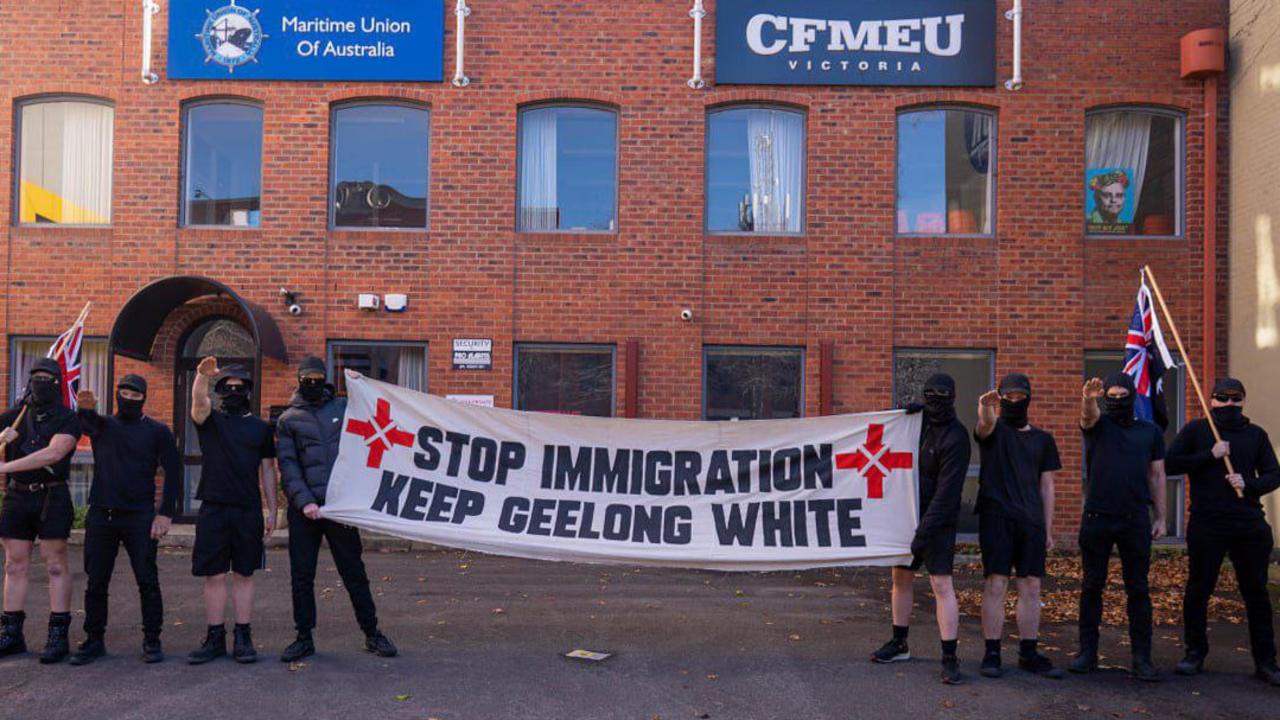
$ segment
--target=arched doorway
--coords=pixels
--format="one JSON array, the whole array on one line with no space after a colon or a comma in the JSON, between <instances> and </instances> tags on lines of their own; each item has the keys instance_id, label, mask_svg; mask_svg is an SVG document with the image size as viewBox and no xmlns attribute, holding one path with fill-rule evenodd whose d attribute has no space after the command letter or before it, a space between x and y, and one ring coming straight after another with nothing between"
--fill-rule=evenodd
<instances>
[{"instance_id":1,"label":"arched doorway","mask_svg":"<svg viewBox=\"0 0 1280 720\"><path fill-rule=\"evenodd\" d=\"M184 518L194 517L199 507L199 501L194 498L200 479L202 455L195 426L191 418L191 390L198 364L202 358L212 356L217 358L219 367L239 366L251 374L254 384L258 386L256 357L257 348L252 334L237 320L224 316L213 316L200 319L184 334L175 357L174 427L178 429L178 443L183 458L184 488L181 512ZM257 408L259 392L253 392L253 404Z\"/></svg>"}]
</instances>

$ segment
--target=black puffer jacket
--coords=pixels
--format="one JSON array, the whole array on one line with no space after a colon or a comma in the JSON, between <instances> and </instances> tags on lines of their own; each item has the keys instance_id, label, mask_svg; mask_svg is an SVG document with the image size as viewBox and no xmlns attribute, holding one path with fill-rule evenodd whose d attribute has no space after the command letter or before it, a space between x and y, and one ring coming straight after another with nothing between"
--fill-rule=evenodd
<instances>
[{"instance_id":1,"label":"black puffer jacket","mask_svg":"<svg viewBox=\"0 0 1280 720\"><path fill-rule=\"evenodd\" d=\"M324 504L327 484L338 454L343 422L347 403L345 399L335 397L333 387L329 385L320 403L309 403L296 392L288 408L281 416L277 424L278 442L278 463L284 491L291 504L300 510L310 503Z\"/></svg>"}]
</instances>

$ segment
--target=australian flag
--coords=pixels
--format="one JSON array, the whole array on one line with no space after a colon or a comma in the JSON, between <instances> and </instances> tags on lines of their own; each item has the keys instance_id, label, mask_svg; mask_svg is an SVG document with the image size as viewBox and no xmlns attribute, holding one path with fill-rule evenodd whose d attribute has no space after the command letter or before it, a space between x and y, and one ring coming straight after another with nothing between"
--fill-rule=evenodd
<instances>
[{"instance_id":1,"label":"australian flag","mask_svg":"<svg viewBox=\"0 0 1280 720\"><path fill-rule=\"evenodd\" d=\"M1155 310L1152 296L1144 277L1141 281L1136 303L1128 330L1125 348L1124 372L1132 378L1136 389L1135 411L1138 418L1156 423L1162 430L1168 426L1168 416L1163 391L1163 375L1175 364L1165 343Z\"/></svg>"}]
</instances>

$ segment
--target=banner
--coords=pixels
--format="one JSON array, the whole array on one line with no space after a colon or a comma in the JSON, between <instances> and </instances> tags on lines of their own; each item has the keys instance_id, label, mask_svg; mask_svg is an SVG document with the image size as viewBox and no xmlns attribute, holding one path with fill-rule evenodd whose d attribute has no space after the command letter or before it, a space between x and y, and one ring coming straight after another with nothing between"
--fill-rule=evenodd
<instances>
[{"instance_id":1,"label":"banner","mask_svg":"<svg viewBox=\"0 0 1280 720\"><path fill-rule=\"evenodd\" d=\"M936 86L995 86L995 0L719 0L716 9L716 84Z\"/></svg>"},{"instance_id":2,"label":"banner","mask_svg":"<svg viewBox=\"0 0 1280 720\"><path fill-rule=\"evenodd\" d=\"M169 5L168 78L175 79L276 80L440 81L443 77L443 37L444 3L439 0L400 2L393 0L173 0Z\"/></svg>"},{"instance_id":3,"label":"banner","mask_svg":"<svg viewBox=\"0 0 1280 720\"><path fill-rule=\"evenodd\" d=\"M340 447L321 513L330 520L415 540L481 552L534 559L751 571L796 569L857 564L886 565L905 561L918 519L916 475L921 416L898 411L790 420L735 422L666 421L579 417L475 407L412 391L346 371L348 403Z\"/></svg>"}]
</instances>

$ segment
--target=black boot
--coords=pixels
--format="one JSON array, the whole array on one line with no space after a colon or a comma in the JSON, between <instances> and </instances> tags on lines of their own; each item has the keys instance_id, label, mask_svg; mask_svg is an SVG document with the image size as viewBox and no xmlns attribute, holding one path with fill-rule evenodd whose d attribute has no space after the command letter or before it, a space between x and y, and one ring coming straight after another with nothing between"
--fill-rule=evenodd
<instances>
[{"instance_id":1,"label":"black boot","mask_svg":"<svg viewBox=\"0 0 1280 720\"><path fill-rule=\"evenodd\" d=\"M23 628L25 620L25 612L21 611L0 613L0 657L21 654L27 652Z\"/></svg>"},{"instance_id":2,"label":"black boot","mask_svg":"<svg viewBox=\"0 0 1280 720\"><path fill-rule=\"evenodd\" d=\"M258 657L252 641L250 625L237 623L234 628L234 638L233 659L239 663L254 663Z\"/></svg>"},{"instance_id":3,"label":"black boot","mask_svg":"<svg viewBox=\"0 0 1280 720\"><path fill-rule=\"evenodd\" d=\"M387 658L396 656L398 651L395 645L380 631L376 629L366 635L365 650L378 656Z\"/></svg>"},{"instance_id":4,"label":"black boot","mask_svg":"<svg viewBox=\"0 0 1280 720\"><path fill-rule=\"evenodd\" d=\"M106 653L104 638L100 635L90 635L85 640L80 643L75 652L71 655L70 662L71 665L79 666L88 664L99 658L103 657Z\"/></svg>"},{"instance_id":5,"label":"black boot","mask_svg":"<svg viewBox=\"0 0 1280 720\"><path fill-rule=\"evenodd\" d=\"M142 658L144 663L151 664L162 662L165 656L164 655L160 638L158 633L149 633L144 635L144 640L142 646Z\"/></svg>"},{"instance_id":6,"label":"black boot","mask_svg":"<svg viewBox=\"0 0 1280 720\"><path fill-rule=\"evenodd\" d=\"M1175 670L1176 674L1183 676L1193 676L1202 672L1205 660L1205 656L1197 651L1191 650L1187 650L1183 659L1177 663Z\"/></svg>"},{"instance_id":7,"label":"black boot","mask_svg":"<svg viewBox=\"0 0 1280 720\"><path fill-rule=\"evenodd\" d=\"M295 662L309 656L314 655L315 651L314 641L310 632L299 632L294 642L289 645L280 655L281 662L290 663Z\"/></svg>"},{"instance_id":8,"label":"black boot","mask_svg":"<svg viewBox=\"0 0 1280 720\"><path fill-rule=\"evenodd\" d=\"M1151 661L1150 651L1134 653L1131 666L1133 676L1138 679L1145 682L1158 682L1162 679Z\"/></svg>"},{"instance_id":9,"label":"black boot","mask_svg":"<svg viewBox=\"0 0 1280 720\"><path fill-rule=\"evenodd\" d=\"M67 658L70 654L69 631L71 620L70 613L51 613L49 622L46 646L39 658L40 664L56 664Z\"/></svg>"},{"instance_id":10,"label":"black boot","mask_svg":"<svg viewBox=\"0 0 1280 720\"><path fill-rule=\"evenodd\" d=\"M205 639L200 647L188 655L188 664L203 664L226 655L226 634L224 625L210 625Z\"/></svg>"},{"instance_id":11,"label":"black boot","mask_svg":"<svg viewBox=\"0 0 1280 720\"><path fill-rule=\"evenodd\" d=\"M1080 650L1067 668L1073 673L1082 674L1091 673L1097 669L1098 665L1098 655L1096 643L1089 643L1085 642L1081 643Z\"/></svg>"},{"instance_id":12,"label":"black boot","mask_svg":"<svg viewBox=\"0 0 1280 720\"><path fill-rule=\"evenodd\" d=\"M1256 663L1255 676L1259 679L1273 686L1280 686L1280 670L1274 661L1265 663Z\"/></svg>"}]
</instances>

